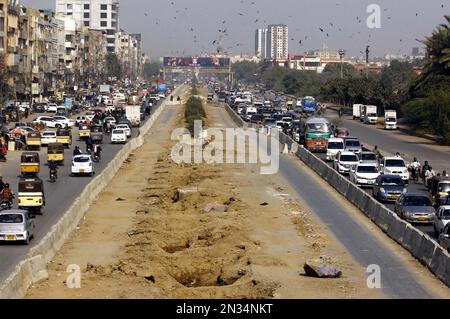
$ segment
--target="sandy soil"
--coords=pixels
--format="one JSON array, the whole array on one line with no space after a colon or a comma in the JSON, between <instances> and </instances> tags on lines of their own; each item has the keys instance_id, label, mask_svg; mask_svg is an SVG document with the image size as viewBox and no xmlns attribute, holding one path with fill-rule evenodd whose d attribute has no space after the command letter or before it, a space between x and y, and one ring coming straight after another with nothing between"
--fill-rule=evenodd
<instances>
[{"instance_id":1,"label":"sandy soil","mask_svg":"<svg viewBox=\"0 0 450 319\"><path fill-rule=\"evenodd\" d=\"M49 279L30 288L27 298L380 298L379 292L366 288L365 270L353 260L345 250L333 241L324 228L289 193L280 176L259 176L259 167L250 165L177 165L171 161L169 154L175 142L170 140L171 128L184 126L181 106L171 106L179 111L168 123L158 123L147 138L145 145L134 153L87 213L84 221L49 265ZM337 279L319 279L303 276L303 265L306 260L320 258L341 267L344 277ZM66 267L71 264L81 265L81 289L68 289L66 285ZM214 107L207 106L207 126L220 127L221 123ZM228 205L227 212L204 212L205 205L214 202Z\"/></svg>"}]
</instances>

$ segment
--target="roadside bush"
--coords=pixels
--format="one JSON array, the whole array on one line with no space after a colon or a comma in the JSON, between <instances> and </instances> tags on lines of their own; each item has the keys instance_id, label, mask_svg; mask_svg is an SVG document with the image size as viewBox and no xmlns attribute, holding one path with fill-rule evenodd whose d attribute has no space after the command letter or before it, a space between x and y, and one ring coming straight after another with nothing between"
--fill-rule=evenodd
<instances>
[{"instance_id":1,"label":"roadside bush","mask_svg":"<svg viewBox=\"0 0 450 319\"><path fill-rule=\"evenodd\" d=\"M196 97L190 97L186 103L185 110L185 120L187 125L186 127L190 132L193 137L194 131L194 121L198 120L202 120L207 116L203 107L203 103L201 99Z\"/></svg>"}]
</instances>

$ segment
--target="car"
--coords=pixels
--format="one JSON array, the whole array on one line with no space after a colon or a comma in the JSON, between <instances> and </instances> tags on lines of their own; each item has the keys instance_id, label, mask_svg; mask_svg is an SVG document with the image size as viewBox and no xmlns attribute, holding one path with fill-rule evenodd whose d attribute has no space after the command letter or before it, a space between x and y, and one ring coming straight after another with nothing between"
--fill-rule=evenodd
<instances>
[{"instance_id":1,"label":"car","mask_svg":"<svg viewBox=\"0 0 450 319\"><path fill-rule=\"evenodd\" d=\"M435 221L436 212L434 207L432 201L427 193L419 193L421 192L413 193L408 192L402 194L397 200L394 206L394 211L398 216L406 221L411 223L422 224L431 224Z\"/></svg>"},{"instance_id":2,"label":"car","mask_svg":"<svg viewBox=\"0 0 450 319\"><path fill-rule=\"evenodd\" d=\"M375 183L376 180L380 174L379 172L378 165L373 163L359 163L354 170L351 170L350 175L350 181L357 185L362 186L368 186L372 187Z\"/></svg>"},{"instance_id":3,"label":"car","mask_svg":"<svg viewBox=\"0 0 450 319\"><path fill-rule=\"evenodd\" d=\"M408 184L410 176L410 174L407 168L404 160L400 157L384 157L381 164L380 165L382 174L391 174L396 175L401 177L406 184Z\"/></svg>"},{"instance_id":4,"label":"car","mask_svg":"<svg viewBox=\"0 0 450 319\"><path fill-rule=\"evenodd\" d=\"M87 111L85 117L87 120L92 121L96 114L94 113L96 112L91 111Z\"/></svg>"},{"instance_id":5,"label":"car","mask_svg":"<svg viewBox=\"0 0 450 319\"><path fill-rule=\"evenodd\" d=\"M326 154L326 160L329 161L333 161L335 158L338 152L340 152L344 151L344 140L341 138L330 138L328 141L327 149Z\"/></svg>"},{"instance_id":6,"label":"car","mask_svg":"<svg viewBox=\"0 0 450 319\"><path fill-rule=\"evenodd\" d=\"M344 151L343 152L339 152L336 154L336 158L334 159L333 166L335 170L342 174L349 174L352 168L353 167L359 164L359 160L356 154L352 152L348 152Z\"/></svg>"},{"instance_id":7,"label":"car","mask_svg":"<svg viewBox=\"0 0 450 319\"><path fill-rule=\"evenodd\" d=\"M344 138L349 136L350 134L349 130L347 128L337 127L334 131L334 137L339 138Z\"/></svg>"},{"instance_id":8,"label":"car","mask_svg":"<svg viewBox=\"0 0 450 319\"><path fill-rule=\"evenodd\" d=\"M119 123L115 128L117 129L124 130L126 134L126 135L128 138L131 137L132 133L132 131L129 125L127 124L123 124Z\"/></svg>"},{"instance_id":9,"label":"car","mask_svg":"<svg viewBox=\"0 0 450 319\"><path fill-rule=\"evenodd\" d=\"M375 153L368 151L364 151L359 154L358 153L359 160L360 158L360 163L373 164L377 164L375 165L379 166L379 164L377 156Z\"/></svg>"},{"instance_id":10,"label":"car","mask_svg":"<svg viewBox=\"0 0 450 319\"><path fill-rule=\"evenodd\" d=\"M440 206L437 210L433 226L434 230L435 237L438 237L440 233L444 230L445 226L450 223L450 206L448 205L443 205L445 206Z\"/></svg>"},{"instance_id":11,"label":"car","mask_svg":"<svg viewBox=\"0 0 450 319\"><path fill-rule=\"evenodd\" d=\"M35 124L42 124L49 128L55 128L57 123L56 122L54 118L46 116L41 116L37 118L32 122Z\"/></svg>"},{"instance_id":12,"label":"car","mask_svg":"<svg viewBox=\"0 0 450 319\"><path fill-rule=\"evenodd\" d=\"M69 128L74 126L75 122L72 120L64 116L53 116L53 118L56 122L55 127L58 128Z\"/></svg>"},{"instance_id":13,"label":"car","mask_svg":"<svg viewBox=\"0 0 450 319\"><path fill-rule=\"evenodd\" d=\"M90 176L94 175L95 173L95 169L93 161L91 156L87 154L80 154L82 155L77 155L73 157L71 169L71 176L75 176L77 174L86 174Z\"/></svg>"},{"instance_id":14,"label":"car","mask_svg":"<svg viewBox=\"0 0 450 319\"><path fill-rule=\"evenodd\" d=\"M13 129L8 133L11 135L20 136L24 135L28 135L28 133L37 131L33 128L28 126L20 126Z\"/></svg>"},{"instance_id":15,"label":"car","mask_svg":"<svg viewBox=\"0 0 450 319\"><path fill-rule=\"evenodd\" d=\"M55 103L48 103L47 108L47 110L46 111L50 113L56 113L58 108L58 105Z\"/></svg>"},{"instance_id":16,"label":"car","mask_svg":"<svg viewBox=\"0 0 450 319\"><path fill-rule=\"evenodd\" d=\"M76 118L75 125L78 126L82 123L85 123L86 121L86 117L84 116L79 116Z\"/></svg>"},{"instance_id":17,"label":"car","mask_svg":"<svg viewBox=\"0 0 450 319\"><path fill-rule=\"evenodd\" d=\"M68 108L62 107L58 107L56 113L57 116L61 116L66 117L70 114L69 113L67 109Z\"/></svg>"},{"instance_id":18,"label":"car","mask_svg":"<svg viewBox=\"0 0 450 319\"><path fill-rule=\"evenodd\" d=\"M440 245L450 253L450 224L447 224L443 230L440 234L438 238L438 241L439 245Z\"/></svg>"},{"instance_id":19,"label":"car","mask_svg":"<svg viewBox=\"0 0 450 319\"><path fill-rule=\"evenodd\" d=\"M263 116L259 114L255 114L251 116L250 121L251 123L256 124L261 124L263 120Z\"/></svg>"},{"instance_id":20,"label":"car","mask_svg":"<svg viewBox=\"0 0 450 319\"><path fill-rule=\"evenodd\" d=\"M111 138L111 142L112 144L119 143L126 143L127 141L127 136L125 130L121 129L115 129L112 131Z\"/></svg>"},{"instance_id":21,"label":"car","mask_svg":"<svg viewBox=\"0 0 450 319\"><path fill-rule=\"evenodd\" d=\"M403 180L399 176L393 175L379 175L375 182L373 187L372 192L373 197L377 199L380 202L389 202L396 201L403 193L407 192L407 188Z\"/></svg>"},{"instance_id":22,"label":"car","mask_svg":"<svg viewBox=\"0 0 450 319\"><path fill-rule=\"evenodd\" d=\"M111 126L115 126L116 125L116 121L114 117L105 117L104 120L105 123L109 123Z\"/></svg>"},{"instance_id":23,"label":"car","mask_svg":"<svg viewBox=\"0 0 450 319\"><path fill-rule=\"evenodd\" d=\"M45 131L41 132L41 144L44 145L52 144L57 142L57 135L55 131Z\"/></svg>"},{"instance_id":24,"label":"car","mask_svg":"<svg viewBox=\"0 0 450 319\"><path fill-rule=\"evenodd\" d=\"M35 227L35 223L32 215L28 211L24 210L5 210L0 213L0 241L7 242L15 242L19 241L29 245L30 240L34 237Z\"/></svg>"},{"instance_id":25,"label":"car","mask_svg":"<svg viewBox=\"0 0 450 319\"><path fill-rule=\"evenodd\" d=\"M362 152L362 146L358 138L354 137L347 137L345 138L344 139L344 150L347 152L352 152L356 154L358 154Z\"/></svg>"}]
</instances>

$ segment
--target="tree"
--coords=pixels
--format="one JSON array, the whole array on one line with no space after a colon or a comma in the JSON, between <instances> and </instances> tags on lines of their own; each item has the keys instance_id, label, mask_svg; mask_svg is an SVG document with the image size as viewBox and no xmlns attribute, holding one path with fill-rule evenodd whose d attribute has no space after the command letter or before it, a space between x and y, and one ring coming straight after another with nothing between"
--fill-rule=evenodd
<instances>
[{"instance_id":1,"label":"tree","mask_svg":"<svg viewBox=\"0 0 450 319\"><path fill-rule=\"evenodd\" d=\"M108 53L105 58L106 64L106 68L107 72L106 73L108 77L114 77L119 80L123 77L123 72L121 64L119 59L117 55L113 53Z\"/></svg>"},{"instance_id":2,"label":"tree","mask_svg":"<svg viewBox=\"0 0 450 319\"><path fill-rule=\"evenodd\" d=\"M323 75L328 76L332 78L340 78L341 68L341 64L339 63L328 63L325 67L323 71ZM344 78L353 78L358 76L358 72L357 71L353 65L346 63L345 62L342 66L343 70L343 74Z\"/></svg>"},{"instance_id":3,"label":"tree","mask_svg":"<svg viewBox=\"0 0 450 319\"><path fill-rule=\"evenodd\" d=\"M247 83L252 84L256 83L259 79L261 75L260 73L261 71L261 65L257 63L248 61L241 61L243 62L238 62L233 64L232 66L232 70L234 73L235 79L246 82Z\"/></svg>"},{"instance_id":4,"label":"tree","mask_svg":"<svg viewBox=\"0 0 450 319\"><path fill-rule=\"evenodd\" d=\"M151 62L153 63L148 63L144 64L143 69L143 73L145 78L148 80L152 79L154 77L158 77L162 66L160 63L156 62Z\"/></svg>"}]
</instances>

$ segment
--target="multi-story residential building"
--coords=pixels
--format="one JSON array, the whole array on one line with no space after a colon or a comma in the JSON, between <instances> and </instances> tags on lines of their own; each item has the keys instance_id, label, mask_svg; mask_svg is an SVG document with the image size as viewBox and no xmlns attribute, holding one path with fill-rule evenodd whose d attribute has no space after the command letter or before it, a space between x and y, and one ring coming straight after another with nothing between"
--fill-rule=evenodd
<instances>
[{"instance_id":1,"label":"multi-story residential building","mask_svg":"<svg viewBox=\"0 0 450 319\"><path fill-rule=\"evenodd\" d=\"M7 27L8 5L8 0L0 0L0 74L3 75L6 71L6 58L7 38Z\"/></svg>"},{"instance_id":2,"label":"multi-story residential building","mask_svg":"<svg viewBox=\"0 0 450 319\"><path fill-rule=\"evenodd\" d=\"M322 73L325 68L328 64L336 64L341 63L341 58L338 51L322 50L317 50L306 53L290 54L287 64L287 68L305 71L313 71L318 73ZM349 64L352 62L347 58L343 58L342 63Z\"/></svg>"},{"instance_id":3,"label":"multi-story residential building","mask_svg":"<svg viewBox=\"0 0 450 319\"><path fill-rule=\"evenodd\" d=\"M288 39L289 41L288 32L288 26L282 24L277 25L268 25L268 32L267 36L268 40L268 51L269 49L268 55L271 59L276 60L288 60Z\"/></svg>"},{"instance_id":4,"label":"multi-story residential building","mask_svg":"<svg viewBox=\"0 0 450 319\"><path fill-rule=\"evenodd\" d=\"M264 59L270 58L270 54L269 53L270 49L268 46L269 43L268 38L268 30L267 28L265 29L257 29L255 32L255 56L259 58Z\"/></svg>"},{"instance_id":5,"label":"multi-story residential building","mask_svg":"<svg viewBox=\"0 0 450 319\"><path fill-rule=\"evenodd\" d=\"M134 79L142 73L142 63L141 59L142 55L142 45L141 34L129 34L123 31L121 31L116 34L116 52L122 65L122 69L125 77L130 79Z\"/></svg>"},{"instance_id":6,"label":"multi-story residential building","mask_svg":"<svg viewBox=\"0 0 450 319\"><path fill-rule=\"evenodd\" d=\"M104 30L107 41L107 52L115 52L115 48L116 40L115 35L119 29L119 0L56 0L56 14L70 17L74 19L78 28L84 27L96 30Z\"/></svg>"}]
</instances>

